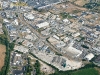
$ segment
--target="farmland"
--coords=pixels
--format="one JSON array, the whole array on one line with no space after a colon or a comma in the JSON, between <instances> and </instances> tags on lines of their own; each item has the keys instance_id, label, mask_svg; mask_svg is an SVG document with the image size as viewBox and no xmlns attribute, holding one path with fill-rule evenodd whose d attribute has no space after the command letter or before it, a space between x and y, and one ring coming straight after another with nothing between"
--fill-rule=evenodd
<instances>
[{"instance_id":1,"label":"farmland","mask_svg":"<svg viewBox=\"0 0 100 75\"><path fill-rule=\"evenodd\" d=\"M0 69L3 67L5 58L6 47L4 45L0 45Z\"/></svg>"}]
</instances>

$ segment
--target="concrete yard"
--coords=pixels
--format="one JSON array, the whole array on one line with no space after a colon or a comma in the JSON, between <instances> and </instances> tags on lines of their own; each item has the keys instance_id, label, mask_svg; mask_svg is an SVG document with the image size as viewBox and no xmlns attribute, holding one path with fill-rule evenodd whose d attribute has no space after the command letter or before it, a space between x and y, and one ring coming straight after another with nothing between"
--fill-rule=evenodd
<instances>
[{"instance_id":1,"label":"concrete yard","mask_svg":"<svg viewBox=\"0 0 100 75\"><path fill-rule=\"evenodd\" d=\"M37 52L39 53L33 53L37 56L39 56L37 57L44 61L54 66L60 70L64 71L68 70L72 70L77 69L82 67L82 61L78 61L70 59L66 57L62 56L58 57L60 56L53 54L48 54L48 55L42 52ZM61 62L63 59L66 60L66 67L61 66ZM60 61L58 63L55 59L54 62L52 62L54 57L55 57L59 58L56 60Z\"/></svg>"}]
</instances>

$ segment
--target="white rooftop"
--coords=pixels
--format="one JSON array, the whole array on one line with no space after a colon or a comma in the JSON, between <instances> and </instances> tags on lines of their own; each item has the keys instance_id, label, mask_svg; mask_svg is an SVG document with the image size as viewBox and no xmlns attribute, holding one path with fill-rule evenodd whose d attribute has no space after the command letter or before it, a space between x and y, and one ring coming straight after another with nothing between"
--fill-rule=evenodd
<instances>
[{"instance_id":1,"label":"white rooftop","mask_svg":"<svg viewBox=\"0 0 100 75\"><path fill-rule=\"evenodd\" d=\"M16 25L18 25L18 19L15 19L13 23Z\"/></svg>"},{"instance_id":2,"label":"white rooftop","mask_svg":"<svg viewBox=\"0 0 100 75\"><path fill-rule=\"evenodd\" d=\"M33 40L33 39L32 35L26 35L25 38L29 40Z\"/></svg>"},{"instance_id":3,"label":"white rooftop","mask_svg":"<svg viewBox=\"0 0 100 75\"><path fill-rule=\"evenodd\" d=\"M24 53L28 52L28 49L23 46L19 46L15 45L14 50L17 50Z\"/></svg>"},{"instance_id":4,"label":"white rooftop","mask_svg":"<svg viewBox=\"0 0 100 75\"><path fill-rule=\"evenodd\" d=\"M30 20L33 20L34 19L34 15L31 13L24 13L24 17Z\"/></svg>"},{"instance_id":5,"label":"white rooftop","mask_svg":"<svg viewBox=\"0 0 100 75\"><path fill-rule=\"evenodd\" d=\"M75 55L75 57L77 57L81 55L82 53L82 51L78 50L75 48L71 46L70 46L65 50L68 51L70 53Z\"/></svg>"},{"instance_id":6,"label":"white rooftop","mask_svg":"<svg viewBox=\"0 0 100 75\"><path fill-rule=\"evenodd\" d=\"M88 54L84 57L89 60L90 60L95 56L91 53Z\"/></svg>"},{"instance_id":7,"label":"white rooftop","mask_svg":"<svg viewBox=\"0 0 100 75\"><path fill-rule=\"evenodd\" d=\"M18 2L18 0L9 0L12 2Z\"/></svg>"},{"instance_id":8,"label":"white rooftop","mask_svg":"<svg viewBox=\"0 0 100 75\"><path fill-rule=\"evenodd\" d=\"M49 23L48 22L45 22L35 25L40 28L49 26Z\"/></svg>"},{"instance_id":9,"label":"white rooftop","mask_svg":"<svg viewBox=\"0 0 100 75\"><path fill-rule=\"evenodd\" d=\"M9 23L9 20L5 19L2 20L6 23Z\"/></svg>"},{"instance_id":10,"label":"white rooftop","mask_svg":"<svg viewBox=\"0 0 100 75\"><path fill-rule=\"evenodd\" d=\"M81 34L79 32L72 35L73 37L77 37Z\"/></svg>"},{"instance_id":11,"label":"white rooftop","mask_svg":"<svg viewBox=\"0 0 100 75\"><path fill-rule=\"evenodd\" d=\"M54 38L58 40L60 39L57 35L53 35Z\"/></svg>"},{"instance_id":12,"label":"white rooftop","mask_svg":"<svg viewBox=\"0 0 100 75\"><path fill-rule=\"evenodd\" d=\"M71 40L67 37L65 37L64 40L64 42L68 42L66 41Z\"/></svg>"}]
</instances>

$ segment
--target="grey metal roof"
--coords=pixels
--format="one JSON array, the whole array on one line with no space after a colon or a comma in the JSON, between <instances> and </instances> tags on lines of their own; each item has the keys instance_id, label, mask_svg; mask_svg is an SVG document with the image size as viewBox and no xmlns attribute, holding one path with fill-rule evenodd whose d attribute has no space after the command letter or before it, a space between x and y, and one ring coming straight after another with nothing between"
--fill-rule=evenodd
<instances>
[{"instance_id":1,"label":"grey metal roof","mask_svg":"<svg viewBox=\"0 0 100 75\"><path fill-rule=\"evenodd\" d=\"M20 70L13 70L13 75L18 75L24 73Z\"/></svg>"}]
</instances>

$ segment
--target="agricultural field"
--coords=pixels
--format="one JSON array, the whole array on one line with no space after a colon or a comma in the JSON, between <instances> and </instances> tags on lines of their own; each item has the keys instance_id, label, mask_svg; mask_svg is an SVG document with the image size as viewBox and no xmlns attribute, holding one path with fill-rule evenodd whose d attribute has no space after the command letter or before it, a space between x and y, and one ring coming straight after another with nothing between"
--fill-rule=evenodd
<instances>
[{"instance_id":1,"label":"agricultural field","mask_svg":"<svg viewBox=\"0 0 100 75\"><path fill-rule=\"evenodd\" d=\"M74 13L79 13L83 11L86 11L87 9L83 7L78 7L78 6L74 4L69 2L67 2L57 5L54 6L53 10L50 10L51 13L58 14L62 13L63 12L72 13L76 14ZM56 10L58 11L55 11Z\"/></svg>"},{"instance_id":2,"label":"agricultural field","mask_svg":"<svg viewBox=\"0 0 100 75\"><path fill-rule=\"evenodd\" d=\"M89 2L89 0L71 0L71 2L73 2L77 5L82 6Z\"/></svg>"},{"instance_id":3,"label":"agricultural field","mask_svg":"<svg viewBox=\"0 0 100 75\"><path fill-rule=\"evenodd\" d=\"M2 67L3 67L5 58L6 47L4 45L0 45L0 71Z\"/></svg>"}]
</instances>

